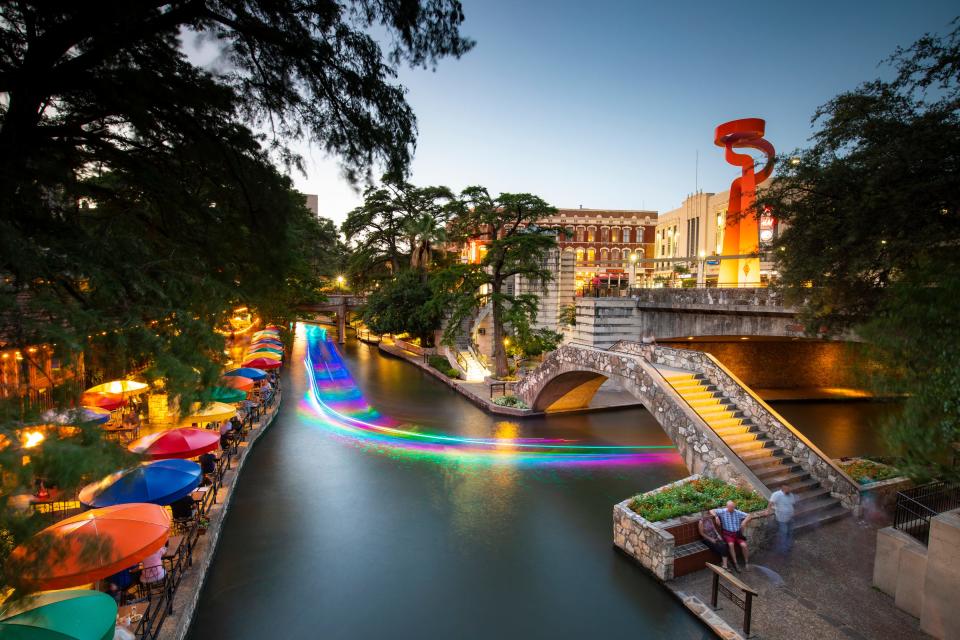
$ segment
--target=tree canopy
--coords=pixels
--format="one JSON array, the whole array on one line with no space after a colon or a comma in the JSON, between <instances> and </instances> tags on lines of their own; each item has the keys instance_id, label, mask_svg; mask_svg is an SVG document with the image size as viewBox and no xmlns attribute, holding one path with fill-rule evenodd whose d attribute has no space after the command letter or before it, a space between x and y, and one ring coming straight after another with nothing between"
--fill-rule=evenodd
<instances>
[{"instance_id":1,"label":"tree canopy","mask_svg":"<svg viewBox=\"0 0 960 640\"><path fill-rule=\"evenodd\" d=\"M97 354L89 360L117 375L144 366L147 378L161 378L186 407L218 378L224 342L213 330L237 304L251 307L264 316L281 321L292 315L295 305L317 295L317 273L334 268L339 247L332 222L316 220L277 163L291 170L301 164L288 143L302 137L340 159L347 176L356 181L376 169L403 176L413 151L417 124L396 77L398 65L431 66L444 56L460 56L473 44L458 33L464 17L458 0L209 0L40 2L0 0L0 275L0 346L20 348L28 359L27 345L50 344L60 357ZM56 463L51 473L67 491L82 475L89 479L117 468L109 444L102 447L95 430L47 441L31 460ZM4 474L0 486L0 559L36 523L7 508L7 496L24 488L19 471ZM5 470L19 459L17 428L34 420L15 402L0 406L0 461ZM186 54L184 43L199 38L220 51L214 65L202 66ZM76 463L73 446L86 448L84 465Z\"/></svg>"},{"instance_id":2,"label":"tree canopy","mask_svg":"<svg viewBox=\"0 0 960 640\"><path fill-rule=\"evenodd\" d=\"M881 366L871 372L879 390L908 394L904 411L888 431L895 449L915 474L948 473L950 443L960 440L960 352L960 252L960 29L945 37L927 36L890 58L895 72L891 80L874 80L835 97L816 112L813 145L782 158L780 175L760 197L758 204L768 206L788 225L777 244L783 287L788 298L803 303L809 328L815 334L822 326L835 333L852 330L872 344L872 356Z\"/></svg>"},{"instance_id":3,"label":"tree canopy","mask_svg":"<svg viewBox=\"0 0 960 640\"><path fill-rule=\"evenodd\" d=\"M509 294L505 288L508 278L522 276L531 280L547 281L553 276L543 263L547 252L556 245L556 230L538 229L536 222L557 211L539 197L528 193L502 193L494 198L485 187L474 186L466 189L460 194L458 211L451 224L451 236L457 239L481 238L486 241L486 252L478 265L457 265L449 269L445 276L449 298L447 305L452 314L444 338L445 342L453 342L461 320L488 301L491 305L495 373L499 378L508 374L505 325L510 324L523 342L532 346L543 343L543 335L535 336L528 330L537 314L539 300L534 294Z\"/></svg>"}]
</instances>

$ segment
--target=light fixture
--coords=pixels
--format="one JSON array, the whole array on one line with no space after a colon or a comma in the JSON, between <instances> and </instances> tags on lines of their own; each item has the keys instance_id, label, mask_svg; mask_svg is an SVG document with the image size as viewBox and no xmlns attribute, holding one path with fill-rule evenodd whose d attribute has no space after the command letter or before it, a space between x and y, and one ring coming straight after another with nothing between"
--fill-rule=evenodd
<instances>
[{"instance_id":1,"label":"light fixture","mask_svg":"<svg viewBox=\"0 0 960 640\"><path fill-rule=\"evenodd\" d=\"M743 336L739 338L741 339L739 340L749 340L749 337L745 336Z\"/></svg>"}]
</instances>

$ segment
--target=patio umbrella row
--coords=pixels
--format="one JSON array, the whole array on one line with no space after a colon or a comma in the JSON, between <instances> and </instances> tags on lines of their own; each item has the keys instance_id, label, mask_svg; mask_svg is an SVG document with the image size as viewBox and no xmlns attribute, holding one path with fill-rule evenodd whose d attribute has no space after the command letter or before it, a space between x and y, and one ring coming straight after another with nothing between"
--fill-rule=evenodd
<instances>
[{"instance_id":1,"label":"patio umbrella row","mask_svg":"<svg viewBox=\"0 0 960 640\"><path fill-rule=\"evenodd\" d=\"M269 324L266 328L253 334L251 343L247 349L243 364L244 367L253 367L261 369L271 369L278 368L282 365L283 349L282 342L279 338L279 328Z\"/></svg>"}]
</instances>

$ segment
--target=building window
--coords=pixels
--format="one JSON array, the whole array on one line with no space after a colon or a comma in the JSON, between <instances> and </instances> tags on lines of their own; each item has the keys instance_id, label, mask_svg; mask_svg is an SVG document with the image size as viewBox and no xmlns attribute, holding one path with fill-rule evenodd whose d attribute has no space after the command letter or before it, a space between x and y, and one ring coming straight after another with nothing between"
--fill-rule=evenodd
<instances>
[{"instance_id":1,"label":"building window","mask_svg":"<svg viewBox=\"0 0 960 640\"><path fill-rule=\"evenodd\" d=\"M622 240L623 243L628 244L631 242L631 232L630 228L625 228L621 231L623 231L623 235Z\"/></svg>"},{"instance_id":2,"label":"building window","mask_svg":"<svg viewBox=\"0 0 960 640\"><path fill-rule=\"evenodd\" d=\"M614 262L620 262L621 257L621 253L620 249L616 248L614 248L611 252L611 260Z\"/></svg>"},{"instance_id":3,"label":"building window","mask_svg":"<svg viewBox=\"0 0 960 640\"><path fill-rule=\"evenodd\" d=\"M596 239L596 233L595 228L591 226L587 230L587 241L590 242L594 242Z\"/></svg>"},{"instance_id":4,"label":"building window","mask_svg":"<svg viewBox=\"0 0 960 640\"><path fill-rule=\"evenodd\" d=\"M691 257L698 255L699 237L699 217L687 220L687 229L686 256Z\"/></svg>"},{"instance_id":5,"label":"building window","mask_svg":"<svg viewBox=\"0 0 960 640\"><path fill-rule=\"evenodd\" d=\"M602 262L606 262L609 261L609 251L606 247L602 247L600 252L601 260Z\"/></svg>"},{"instance_id":6,"label":"building window","mask_svg":"<svg viewBox=\"0 0 960 640\"><path fill-rule=\"evenodd\" d=\"M620 243L620 232L619 228L613 228L610 230L611 238L611 243Z\"/></svg>"},{"instance_id":7,"label":"building window","mask_svg":"<svg viewBox=\"0 0 960 640\"><path fill-rule=\"evenodd\" d=\"M588 263L592 264L595 262L596 258L596 254L595 249L592 247L588 249L587 256Z\"/></svg>"},{"instance_id":8,"label":"building window","mask_svg":"<svg viewBox=\"0 0 960 640\"><path fill-rule=\"evenodd\" d=\"M579 226L576 230L576 235L575 237L577 242L584 242L585 230L583 226Z\"/></svg>"},{"instance_id":9,"label":"building window","mask_svg":"<svg viewBox=\"0 0 960 640\"><path fill-rule=\"evenodd\" d=\"M584 249L579 247L576 251L576 258L577 262L583 262L584 258Z\"/></svg>"}]
</instances>

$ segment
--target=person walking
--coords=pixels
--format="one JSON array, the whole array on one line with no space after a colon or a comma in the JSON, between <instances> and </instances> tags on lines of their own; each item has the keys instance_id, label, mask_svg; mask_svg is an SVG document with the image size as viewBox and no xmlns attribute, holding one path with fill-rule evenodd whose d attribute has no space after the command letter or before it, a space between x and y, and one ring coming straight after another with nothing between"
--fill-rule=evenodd
<instances>
[{"instance_id":1,"label":"person walking","mask_svg":"<svg viewBox=\"0 0 960 640\"><path fill-rule=\"evenodd\" d=\"M734 501L727 501L725 508L717 509L712 512L720 520L723 540L727 543L731 560L735 569L739 570L736 558L736 546L740 547L743 556L745 569L750 570L748 549L746 539L742 532L742 528L752 519L752 515L737 509Z\"/></svg>"},{"instance_id":2,"label":"person walking","mask_svg":"<svg viewBox=\"0 0 960 640\"><path fill-rule=\"evenodd\" d=\"M781 488L773 493L769 500L769 507L765 512L769 513L772 509L776 519L778 528L778 542L777 547L779 551L785 553L792 547L793 535L793 521L797 497L793 494L789 485L783 484Z\"/></svg>"},{"instance_id":3,"label":"person walking","mask_svg":"<svg viewBox=\"0 0 960 640\"><path fill-rule=\"evenodd\" d=\"M727 546L721 536L718 527L717 519L709 510L705 510L698 524L698 530L704 542L707 546L721 557L722 565L724 569L729 569L728 561L729 553Z\"/></svg>"}]
</instances>

